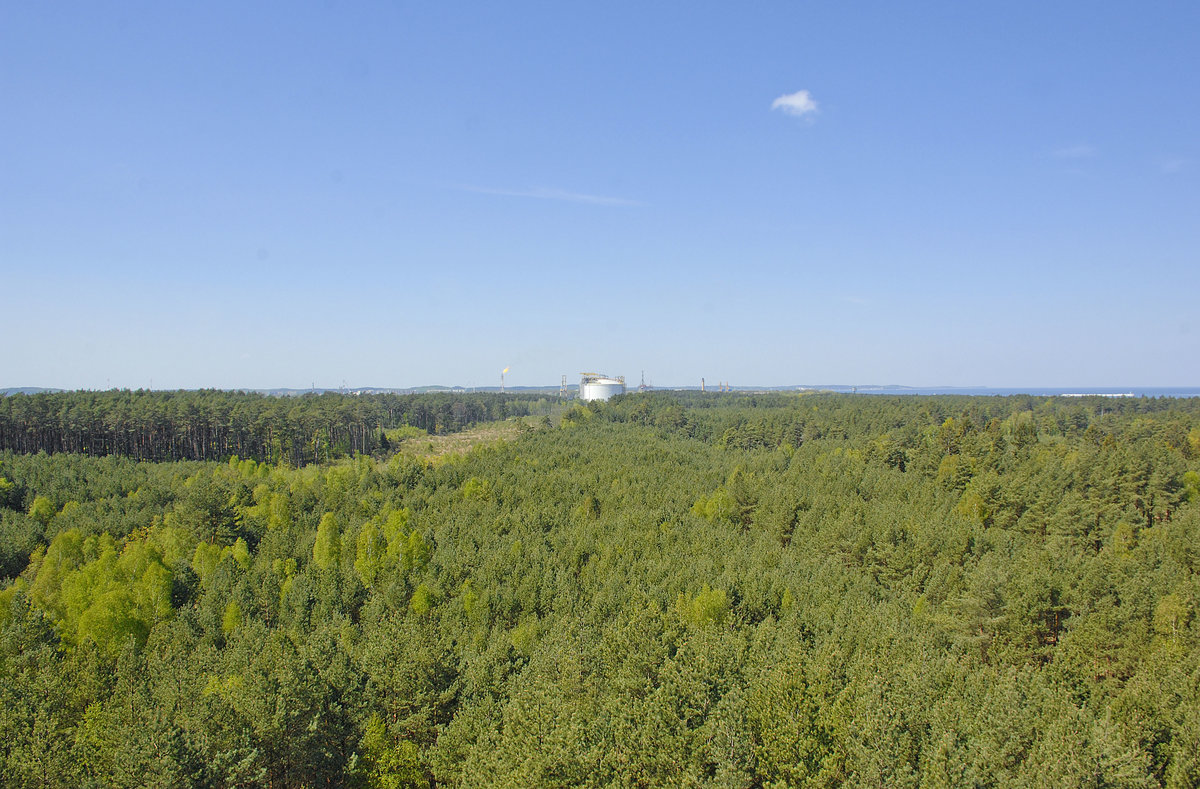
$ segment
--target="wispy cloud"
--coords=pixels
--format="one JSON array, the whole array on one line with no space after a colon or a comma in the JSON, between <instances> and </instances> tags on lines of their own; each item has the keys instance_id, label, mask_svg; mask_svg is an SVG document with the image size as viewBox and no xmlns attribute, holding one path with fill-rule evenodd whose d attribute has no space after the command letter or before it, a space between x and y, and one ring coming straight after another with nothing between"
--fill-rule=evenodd
<instances>
[{"instance_id":1,"label":"wispy cloud","mask_svg":"<svg viewBox=\"0 0 1200 789\"><path fill-rule=\"evenodd\" d=\"M1186 158L1173 156L1164 158L1159 163L1160 171L1165 174L1172 174L1179 173L1190 165L1190 160Z\"/></svg>"},{"instance_id":2,"label":"wispy cloud","mask_svg":"<svg viewBox=\"0 0 1200 789\"><path fill-rule=\"evenodd\" d=\"M625 198L573 192L559 189L543 187L537 187L526 189L512 189L494 188L471 185L458 185L450 187L458 190L483 194L513 197L530 198L597 205L614 206L643 206L642 202Z\"/></svg>"},{"instance_id":3,"label":"wispy cloud","mask_svg":"<svg viewBox=\"0 0 1200 789\"><path fill-rule=\"evenodd\" d=\"M772 102L771 109L781 111L786 114L798 117L812 116L818 112L818 106L808 90L801 90L794 93L781 95Z\"/></svg>"},{"instance_id":4,"label":"wispy cloud","mask_svg":"<svg viewBox=\"0 0 1200 789\"><path fill-rule=\"evenodd\" d=\"M1065 159L1082 159L1095 157L1098 153L1098 149L1093 145L1084 143L1057 148L1053 153L1055 157Z\"/></svg>"}]
</instances>

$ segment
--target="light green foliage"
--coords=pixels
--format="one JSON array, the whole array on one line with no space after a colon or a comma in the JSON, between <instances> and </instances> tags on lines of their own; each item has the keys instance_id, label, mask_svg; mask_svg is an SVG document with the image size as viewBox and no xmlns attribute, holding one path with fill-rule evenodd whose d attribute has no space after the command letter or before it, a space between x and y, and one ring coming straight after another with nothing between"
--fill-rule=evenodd
<instances>
[{"instance_id":1,"label":"light green foliage","mask_svg":"<svg viewBox=\"0 0 1200 789\"><path fill-rule=\"evenodd\" d=\"M1191 786L1200 781L1200 564L1197 559L1200 401L1014 398L905 398L778 394L633 393L574 411L562 424L434 463L400 453L303 465L305 457L350 454L350 426L370 416L368 399L281 398L271 429L278 464L253 461L138 463L118 457L0 454L0 468L19 496L18 509L0 507L0 772L12 785L311 786ZM405 412L438 431L478 406L448 394L445 415ZM36 498L73 504L39 518L24 510ZM381 417L354 434L361 445L396 425ZM227 413L211 423L229 431L242 417Z\"/></svg>"},{"instance_id":2,"label":"light green foliage","mask_svg":"<svg viewBox=\"0 0 1200 789\"><path fill-rule=\"evenodd\" d=\"M292 517L289 497L281 493L270 494L267 517L267 525L269 529L284 529L291 525Z\"/></svg>"},{"instance_id":3,"label":"light green foliage","mask_svg":"<svg viewBox=\"0 0 1200 789\"><path fill-rule=\"evenodd\" d=\"M589 422L595 417L595 413L592 408L579 402L563 415L563 428L571 428Z\"/></svg>"},{"instance_id":4,"label":"light green foliage","mask_svg":"<svg viewBox=\"0 0 1200 789\"><path fill-rule=\"evenodd\" d=\"M9 507L18 506L16 500L18 493L18 487L12 482L0 474L0 507Z\"/></svg>"},{"instance_id":5,"label":"light green foliage","mask_svg":"<svg viewBox=\"0 0 1200 789\"><path fill-rule=\"evenodd\" d=\"M713 523L733 523L745 525L753 519L753 514L758 502L757 481L752 473L747 473L742 467L734 469L724 485L719 486L710 496L698 498L692 507L692 513Z\"/></svg>"},{"instance_id":6,"label":"light green foliage","mask_svg":"<svg viewBox=\"0 0 1200 789\"><path fill-rule=\"evenodd\" d=\"M222 557L222 549L218 546L205 542L197 543L191 562L192 567L201 580L207 579L215 569Z\"/></svg>"},{"instance_id":7,"label":"light green foliage","mask_svg":"<svg viewBox=\"0 0 1200 789\"><path fill-rule=\"evenodd\" d=\"M159 552L165 565L172 566L180 562L189 560L194 553L195 540L191 534L182 529L166 527L160 527L149 532L147 538ZM242 540L242 547L246 546L244 540Z\"/></svg>"},{"instance_id":8,"label":"light green foliage","mask_svg":"<svg viewBox=\"0 0 1200 789\"><path fill-rule=\"evenodd\" d=\"M91 641L107 653L116 655L130 639L139 646L145 641L153 624L170 618L175 614L171 602L174 575L164 563L162 549L152 540L133 540L121 549L109 535L84 537L77 531L71 530L56 537L38 567L30 592L35 603L58 622L64 637L75 643Z\"/></svg>"},{"instance_id":9,"label":"light green foliage","mask_svg":"<svg viewBox=\"0 0 1200 789\"><path fill-rule=\"evenodd\" d=\"M243 619L243 614L240 605L236 600L232 600L225 606L222 618L222 632L227 636L231 635L241 626Z\"/></svg>"},{"instance_id":10,"label":"light green foliage","mask_svg":"<svg viewBox=\"0 0 1200 789\"><path fill-rule=\"evenodd\" d=\"M429 586L424 583L420 583L414 591L410 601L409 607L413 614L419 617L427 615L430 611L433 605L433 593Z\"/></svg>"},{"instance_id":11,"label":"light green foliage","mask_svg":"<svg viewBox=\"0 0 1200 789\"><path fill-rule=\"evenodd\" d=\"M429 786L429 781L419 763L417 745L405 740L396 741L389 734L379 714L375 712L367 722L361 744L366 785L371 789L423 789Z\"/></svg>"},{"instance_id":12,"label":"light green foliage","mask_svg":"<svg viewBox=\"0 0 1200 789\"><path fill-rule=\"evenodd\" d=\"M243 460L236 455L229 456L228 464L230 469L241 476L249 477L253 477L257 468L257 464L251 459Z\"/></svg>"},{"instance_id":13,"label":"light green foliage","mask_svg":"<svg viewBox=\"0 0 1200 789\"><path fill-rule=\"evenodd\" d=\"M248 546L244 539L239 538L232 544L223 548L213 544L202 542L197 544L192 554L191 561L192 569L202 581L207 581L222 561L228 557L243 570L250 568L251 558Z\"/></svg>"},{"instance_id":14,"label":"light green foliage","mask_svg":"<svg viewBox=\"0 0 1200 789\"><path fill-rule=\"evenodd\" d=\"M279 597L280 601L286 600L294 582L298 568L298 561L294 558L274 559L272 563L272 574L279 585Z\"/></svg>"},{"instance_id":15,"label":"light green foliage","mask_svg":"<svg viewBox=\"0 0 1200 789\"><path fill-rule=\"evenodd\" d=\"M527 657L531 655L537 643L540 627L540 622L535 615L527 618L509 632L509 640L515 650L520 654Z\"/></svg>"},{"instance_id":16,"label":"light green foliage","mask_svg":"<svg viewBox=\"0 0 1200 789\"><path fill-rule=\"evenodd\" d=\"M464 499L479 501L487 501L491 499L492 495L492 490L490 481L486 479L482 479L475 477L471 477L463 484L462 491L462 495Z\"/></svg>"},{"instance_id":17,"label":"light green foliage","mask_svg":"<svg viewBox=\"0 0 1200 789\"><path fill-rule=\"evenodd\" d=\"M1155 608L1153 620L1154 631L1164 636L1178 637L1188 624L1192 616L1192 607L1189 600L1184 596L1177 594L1170 594L1163 597Z\"/></svg>"},{"instance_id":18,"label":"light green foliage","mask_svg":"<svg viewBox=\"0 0 1200 789\"><path fill-rule=\"evenodd\" d=\"M1186 499L1190 502L1196 502L1200 501L1200 473L1193 471L1188 471L1183 474L1182 479Z\"/></svg>"},{"instance_id":19,"label":"light green foliage","mask_svg":"<svg viewBox=\"0 0 1200 789\"><path fill-rule=\"evenodd\" d=\"M341 533L337 517L332 513L325 513L320 520L313 549L313 559L316 565L323 569L330 569L337 566L341 557Z\"/></svg>"},{"instance_id":20,"label":"light green foliage","mask_svg":"<svg viewBox=\"0 0 1200 789\"><path fill-rule=\"evenodd\" d=\"M48 526L51 520L56 514L56 509L51 501L46 496L36 496L29 508L29 516L40 523L44 526Z\"/></svg>"},{"instance_id":21,"label":"light green foliage","mask_svg":"<svg viewBox=\"0 0 1200 789\"><path fill-rule=\"evenodd\" d=\"M729 614L730 604L726 590L714 589L705 584L695 596L689 596L681 593L678 597L676 603L676 608L682 621L693 626L700 626L722 623Z\"/></svg>"},{"instance_id":22,"label":"light green foliage","mask_svg":"<svg viewBox=\"0 0 1200 789\"><path fill-rule=\"evenodd\" d=\"M407 527L409 520L409 513L407 509L398 509L388 513L384 521L382 532L383 536L387 543L387 556L398 564L402 559L408 534Z\"/></svg>"},{"instance_id":23,"label":"light green foliage","mask_svg":"<svg viewBox=\"0 0 1200 789\"><path fill-rule=\"evenodd\" d=\"M410 514L408 510L404 508L387 511L384 523L384 535L390 542L403 532L406 528L410 518Z\"/></svg>"},{"instance_id":24,"label":"light green foliage","mask_svg":"<svg viewBox=\"0 0 1200 789\"><path fill-rule=\"evenodd\" d=\"M42 609L53 617L61 618L65 613L61 592L64 581L86 561L95 558L96 544L94 537L88 542L86 552L84 535L77 529L71 529L56 536L41 557L34 556L31 562L31 569L36 568L30 590L31 599Z\"/></svg>"},{"instance_id":25,"label":"light green foliage","mask_svg":"<svg viewBox=\"0 0 1200 789\"><path fill-rule=\"evenodd\" d=\"M720 520L729 521L733 519L738 511L736 498L723 486L714 491L710 496L697 499L692 508L693 513L711 522Z\"/></svg>"},{"instance_id":26,"label":"light green foliage","mask_svg":"<svg viewBox=\"0 0 1200 789\"><path fill-rule=\"evenodd\" d=\"M427 564L432 554L432 546L421 532L414 530L404 539L403 546L402 567L408 572L419 571Z\"/></svg>"},{"instance_id":27,"label":"light green foliage","mask_svg":"<svg viewBox=\"0 0 1200 789\"><path fill-rule=\"evenodd\" d=\"M250 563L250 555L248 546L244 538L239 537L232 545L227 547L223 553L232 557L235 562L244 570L249 569Z\"/></svg>"},{"instance_id":28,"label":"light green foliage","mask_svg":"<svg viewBox=\"0 0 1200 789\"><path fill-rule=\"evenodd\" d=\"M460 592L460 597L464 612L469 619L475 619L482 613L480 597L474 590L469 580L463 582Z\"/></svg>"},{"instance_id":29,"label":"light green foliage","mask_svg":"<svg viewBox=\"0 0 1200 789\"><path fill-rule=\"evenodd\" d=\"M943 457L938 469L937 482L948 490L961 491L967 486L976 471L976 463L974 459L958 454L949 454Z\"/></svg>"},{"instance_id":30,"label":"light green foliage","mask_svg":"<svg viewBox=\"0 0 1200 789\"><path fill-rule=\"evenodd\" d=\"M385 431L385 435L388 441L394 444L411 439L429 438L426 431L411 425L404 425L402 426Z\"/></svg>"},{"instance_id":31,"label":"light green foliage","mask_svg":"<svg viewBox=\"0 0 1200 789\"><path fill-rule=\"evenodd\" d=\"M431 559L433 547L421 532L408 529L409 513L407 509L389 511L380 526L373 520L364 525L358 537L355 568L363 582L368 585L374 582L380 572L397 567L407 574L420 571Z\"/></svg>"},{"instance_id":32,"label":"light green foliage","mask_svg":"<svg viewBox=\"0 0 1200 789\"><path fill-rule=\"evenodd\" d=\"M383 532L373 521L368 521L360 531L356 543L356 556L354 564L355 570L365 586L370 587L383 568L387 557L388 544Z\"/></svg>"}]
</instances>

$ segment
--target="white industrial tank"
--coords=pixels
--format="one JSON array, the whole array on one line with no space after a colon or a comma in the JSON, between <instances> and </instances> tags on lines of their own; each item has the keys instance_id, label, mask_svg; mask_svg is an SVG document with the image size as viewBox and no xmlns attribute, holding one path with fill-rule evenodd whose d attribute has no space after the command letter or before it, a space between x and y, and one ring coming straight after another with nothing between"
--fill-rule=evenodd
<instances>
[{"instance_id":1,"label":"white industrial tank","mask_svg":"<svg viewBox=\"0 0 1200 789\"><path fill-rule=\"evenodd\" d=\"M579 392L580 399L585 401L606 400L616 395L625 393L626 389L624 376L613 377L594 373L583 373L581 380Z\"/></svg>"}]
</instances>

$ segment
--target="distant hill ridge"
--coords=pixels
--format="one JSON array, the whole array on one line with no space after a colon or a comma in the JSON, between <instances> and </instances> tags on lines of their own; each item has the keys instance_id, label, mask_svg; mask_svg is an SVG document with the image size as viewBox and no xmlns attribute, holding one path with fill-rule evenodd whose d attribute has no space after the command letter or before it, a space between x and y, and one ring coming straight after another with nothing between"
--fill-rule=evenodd
<instances>
[{"instance_id":1,"label":"distant hill ridge","mask_svg":"<svg viewBox=\"0 0 1200 789\"><path fill-rule=\"evenodd\" d=\"M846 384L767 386L743 385L730 386L730 391L743 392L804 391L887 395L966 395L989 396L1025 395L1036 396L1079 396L1200 397L1200 387L1181 386L1173 387L1024 387L944 386L925 387L901 385ZM243 387L218 390L249 392L278 397L295 397L310 394L342 393L347 394L395 394L399 395L437 393L497 393L501 389L497 386L468 387L464 386L423 385L411 387L381 387L249 388ZM0 387L0 396L47 394L90 390L71 390L43 387ZM504 391L510 393L534 393L557 394L561 388L557 385L539 386L506 386ZM665 385L650 388L661 391L694 391L702 389L699 385ZM578 384L568 384L567 391L578 392ZM719 391L717 384L706 387L711 392ZM629 386L629 391L636 392L637 386ZM193 390L153 390L158 391L197 391Z\"/></svg>"},{"instance_id":2,"label":"distant hill ridge","mask_svg":"<svg viewBox=\"0 0 1200 789\"><path fill-rule=\"evenodd\" d=\"M0 394L7 396L19 394L27 394L54 393L66 391L61 389L36 387L14 387L10 388L0 389Z\"/></svg>"}]
</instances>

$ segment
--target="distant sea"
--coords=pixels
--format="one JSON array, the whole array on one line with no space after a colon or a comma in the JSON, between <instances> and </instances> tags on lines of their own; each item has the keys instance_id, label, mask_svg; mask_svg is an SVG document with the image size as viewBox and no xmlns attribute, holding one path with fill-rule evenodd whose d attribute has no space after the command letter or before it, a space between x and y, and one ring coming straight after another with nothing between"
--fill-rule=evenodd
<instances>
[{"instance_id":1,"label":"distant sea","mask_svg":"<svg viewBox=\"0 0 1200 789\"><path fill-rule=\"evenodd\" d=\"M1095 395L1109 397L1127 396L1156 398L1163 397L1177 398L1200 397L1200 387L1020 387L1010 388L964 387L844 386L829 386L820 388L843 392L855 391L860 394L901 395L953 395L998 396L1024 395L1039 396L1078 396Z\"/></svg>"}]
</instances>

